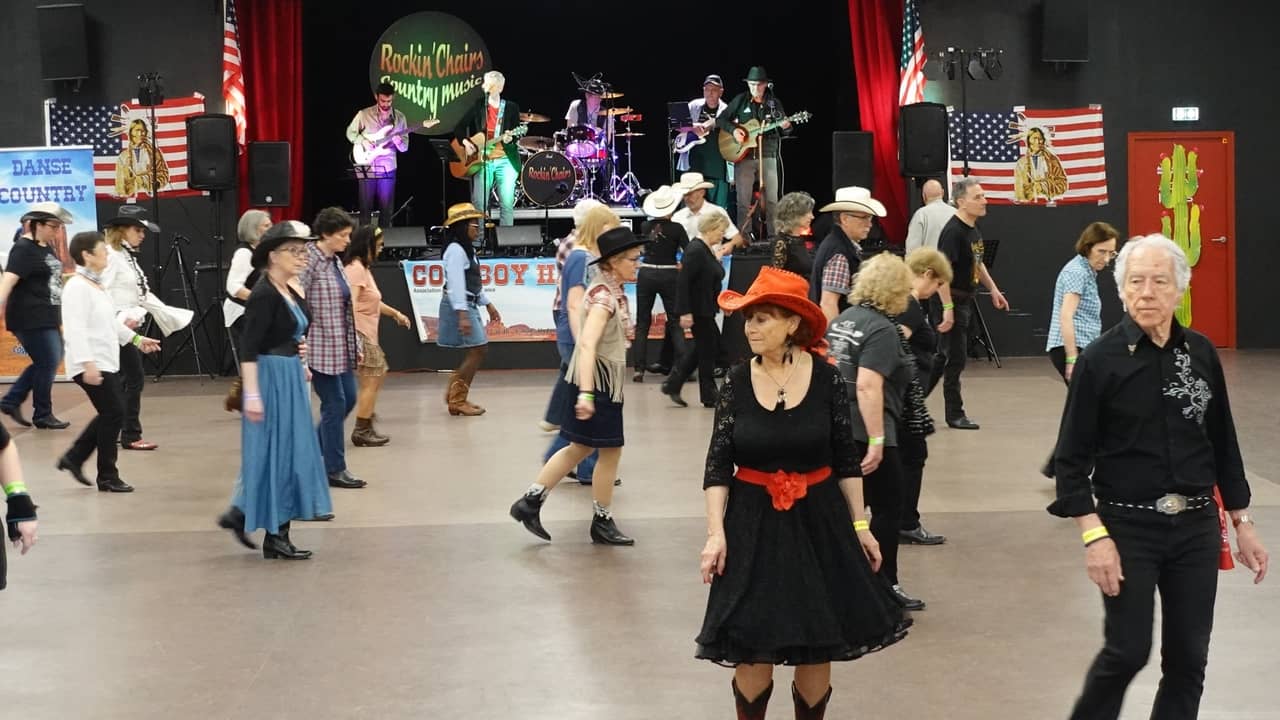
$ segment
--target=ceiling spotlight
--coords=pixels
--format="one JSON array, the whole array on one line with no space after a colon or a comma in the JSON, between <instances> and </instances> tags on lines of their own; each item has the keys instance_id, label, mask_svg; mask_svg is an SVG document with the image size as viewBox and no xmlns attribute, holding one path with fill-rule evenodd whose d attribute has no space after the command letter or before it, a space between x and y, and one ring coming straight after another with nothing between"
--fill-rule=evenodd
<instances>
[{"instance_id":1,"label":"ceiling spotlight","mask_svg":"<svg viewBox=\"0 0 1280 720\"><path fill-rule=\"evenodd\" d=\"M1003 54L1003 50L993 50L986 58L986 74L993 80L999 79L1003 72L1003 68L999 58Z\"/></svg>"},{"instance_id":2,"label":"ceiling spotlight","mask_svg":"<svg viewBox=\"0 0 1280 720\"><path fill-rule=\"evenodd\" d=\"M969 56L969 60L967 64L967 72L970 78L976 80L982 79L984 74L983 59L985 56L985 51L978 51L973 53Z\"/></svg>"}]
</instances>

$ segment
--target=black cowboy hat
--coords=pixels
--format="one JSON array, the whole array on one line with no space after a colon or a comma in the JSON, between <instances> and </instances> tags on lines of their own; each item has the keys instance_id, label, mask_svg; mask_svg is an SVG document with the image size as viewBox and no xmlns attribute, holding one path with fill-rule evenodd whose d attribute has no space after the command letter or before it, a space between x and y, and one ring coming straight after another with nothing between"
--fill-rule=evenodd
<instances>
[{"instance_id":1,"label":"black cowboy hat","mask_svg":"<svg viewBox=\"0 0 1280 720\"><path fill-rule=\"evenodd\" d=\"M117 209L117 215L106 222L103 227L124 226L136 227L153 232L160 232L159 226L146 219L146 210L138 205L124 205Z\"/></svg>"},{"instance_id":2,"label":"black cowboy hat","mask_svg":"<svg viewBox=\"0 0 1280 720\"><path fill-rule=\"evenodd\" d=\"M287 220L273 225L264 233L258 244L254 247L252 255L252 266L256 269L261 269L265 267L270 253L288 241L306 241L318 239L309 226L299 221L293 220Z\"/></svg>"},{"instance_id":3,"label":"black cowboy hat","mask_svg":"<svg viewBox=\"0 0 1280 720\"><path fill-rule=\"evenodd\" d=\"M597 264L623 252L633 247L644 245L646 241L636 236L632 230L622 227L617 227L607 231L598 237L597 243L600 255L589 264Z\"/></svg>"},{"instance_id":4,"label":"black cowboy hat","mask_svg":"<svg viewBox=\"0 0 1280 720\"><path fill-rule=\"evenodd\" d=\"M752 66L749 71L745 80L748 82L769 82L769 79L765 70L762 66Z\"/></svg>"}]
</instances>

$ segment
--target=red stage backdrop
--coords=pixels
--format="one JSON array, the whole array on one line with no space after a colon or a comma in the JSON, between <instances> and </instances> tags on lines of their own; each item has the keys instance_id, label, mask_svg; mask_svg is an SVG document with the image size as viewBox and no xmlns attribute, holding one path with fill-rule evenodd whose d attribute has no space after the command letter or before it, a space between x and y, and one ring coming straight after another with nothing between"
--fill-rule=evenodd
<instances>
[{"instance_id":1,"label":"red stage backdrop","mask_svg":"<svg viewBox=\"0 0 1280 720\"><path fill-rule=\"evenodd\" d=\"M851 32L861 129L873 133L873 160L874 196L886 206L887 216L882 222L886 237L892 244L904 243L908 207L905 183L899 172L897 126L899 109L898 102L900 77L899 60L900 47L893 39L902 32L902 3L891 0L849 0L848 11Z\"/></svg>"}]
</instances>

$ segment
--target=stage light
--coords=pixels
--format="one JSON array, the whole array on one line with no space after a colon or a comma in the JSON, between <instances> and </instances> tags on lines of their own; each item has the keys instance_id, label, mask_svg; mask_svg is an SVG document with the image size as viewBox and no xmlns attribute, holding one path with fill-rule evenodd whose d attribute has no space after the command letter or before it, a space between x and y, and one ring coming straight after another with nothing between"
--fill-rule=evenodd
<instances>
[{"instance_id":1,"label":"stage light","mask_svg":"<svg viewBox=\"0 0 1280 720\"><path fill-rule=\"evenodd\" d=\"M993 80L999 79L1003 72L1003 68L999 58L1003 54L1003 50L992 50L985 56L984 63L986 73L989 78Z\"/></svg>"},{"instance_id":2,"label":"stage light","mask_svg":"<svg viewBox=\"0 0 1280 720\"><path fill-rule=\"evenodd\" d=\"M984 73L982 58L984 54L981 50L980 51L970 54L968 62L966 67L969 78L976 80L983 79Z\"/></svg>"}]
</instances>

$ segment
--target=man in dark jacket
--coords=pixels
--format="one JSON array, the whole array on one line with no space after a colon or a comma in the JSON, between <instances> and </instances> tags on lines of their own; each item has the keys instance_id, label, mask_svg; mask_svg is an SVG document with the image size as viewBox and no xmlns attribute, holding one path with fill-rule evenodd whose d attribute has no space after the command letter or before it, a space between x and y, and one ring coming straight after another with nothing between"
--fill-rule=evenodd
<instances>
[{"instance_id":1,"label":"man in dark jacket","mask_svg":"<svg viewBox=\"0 0 1280 720\"><path fill-rule=\"evenodd\" d=\"M810 300L820 305L829 322L848 306L847 296L851 290L860 262L860 243L866 239L872 228L872 216L883 217L887 214L884 205L870 196L870 191L865 188L853 186L836 189L834 202L825 205L818 211L834 213L835 217L830 231L815 252L810 280Z\"/></svg>"}]
</instances>

